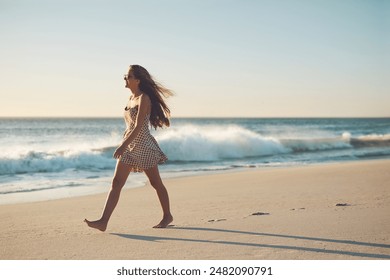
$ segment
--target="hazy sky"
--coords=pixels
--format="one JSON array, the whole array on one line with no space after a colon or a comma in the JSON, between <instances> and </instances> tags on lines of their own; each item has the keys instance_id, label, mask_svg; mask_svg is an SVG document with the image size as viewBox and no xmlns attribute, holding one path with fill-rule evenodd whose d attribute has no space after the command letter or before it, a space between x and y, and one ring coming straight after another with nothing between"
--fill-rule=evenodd
<instances>
[{"instance_id":1,"label":"hazy sky","mask_svg":"<svg viewBox=\"0 0 390 280\"><path fill-rule=\"evenodd\" d=\"M174 117L358 117L390 116L390 98L389 69L389 19L390 1L360 0L295 0L234 0L154 0L135 1L131 0L84 1L0 0L0 116L105 116L120 117L130 93L124 86L123 75L131 64L141 64L159 81L177 94L168 101Z\"/></svg>"}]
</instances>

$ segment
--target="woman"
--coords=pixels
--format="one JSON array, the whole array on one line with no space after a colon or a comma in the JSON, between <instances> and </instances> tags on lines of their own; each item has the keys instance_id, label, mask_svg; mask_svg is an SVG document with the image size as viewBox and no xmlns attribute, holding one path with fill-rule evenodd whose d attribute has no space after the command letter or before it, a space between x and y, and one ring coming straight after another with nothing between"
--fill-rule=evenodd
<instances>
[{"instance_id":1,"label":"woman","mask_svg":"<svg viewBox=\"0 0 390 280\"><path fill-rule=\"evenodd\" d=\"M132 172L144 172L147 176L151 184L156 191L162 207L163 213L163 219L153 228L165 228L174 220L170 211L169 197L168 193L161 179L157 165L165 162L168 159L160 149L156 141L149 131L149 123L155 128L170 125L169 119L170 111L162 97L168 97L172 95L170 91L157 83L153 79L146 69L138 65L131 65L128 72L125 76L126 87L130 89L132 94L125 109L124 116L127 127L124 136L122 143L116 150L113 156L117 159L117 163L111 189L108 195L103 213L100 219L95 221L91 221L85 220L88 226L102 231L106 230L109 219L118 202L121 191L131 171Z\"/></svg>"}]
</instances>

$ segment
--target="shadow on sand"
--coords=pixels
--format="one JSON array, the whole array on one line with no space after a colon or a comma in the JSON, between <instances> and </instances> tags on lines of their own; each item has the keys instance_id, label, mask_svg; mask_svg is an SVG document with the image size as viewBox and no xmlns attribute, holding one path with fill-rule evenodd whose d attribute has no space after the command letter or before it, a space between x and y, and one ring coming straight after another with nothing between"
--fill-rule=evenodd
<instances>
[{"instance_id":1,"label":"shadow on sand","mask_svg":"<svg viewBox=\"0 0 390 280\"><path fill-rule=\"evenodd\" d=\"M172 241L191 242L215 244L219 244L241 246L246 246L262 248L267 248L292 250L321 253L343 255L366 258L383 259L390 259L390 255L355 252L350 251L334 250L323 249L304 247L280 245L276 245L255 243L251 243L228 241L213 241L209 240L185 238L170 237L152 236L138 235L115 233L111 234L127 239L147 241L151 242L166 241ZM194 227L179 227L173 226L166 228L169 230L178 230L201 231L207 231L249 235L275 237L290 239L297 239L315 241L346 244L350 245L382 248L386 248L390 249L390 245L384 244L371 243L348 240L342 240L310 237L264 233L221 229Z\"/></svg>"}]
</instances>

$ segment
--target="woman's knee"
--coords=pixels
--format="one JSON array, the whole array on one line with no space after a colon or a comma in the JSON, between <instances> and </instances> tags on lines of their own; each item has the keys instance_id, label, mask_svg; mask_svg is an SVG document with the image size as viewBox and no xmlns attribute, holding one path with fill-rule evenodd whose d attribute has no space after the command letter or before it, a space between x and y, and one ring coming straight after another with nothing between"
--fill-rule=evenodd
<instances>
[{"instance_id":1,"label":"woman's knee","mask_svg":"<svg viewBox=\"0 0 390 280\"><path fill-rule=\"evenodd\" d=\"M150 178L149 181L152 187L156 189L162 188L163 186L162 180L159 178Z\"/></svg>"},{"instance_id":2,"label":"woman's knee","mask_svg":"<svg viewBox=\"0 0 390 280\"><path fill-rule=\"evenodd\" d=\"M113 179L112 180L112 189L122 189L122 188L125 184L128 176L130 172L129 168L126 164L122 163L118 160L116 168Z\"/></svg>"},{"instance_id":3,"label":"woman's knee","mask_svg":"<svg viewBox=\"0 0 390 280\"><path fill-rule=\"evenodd\" d=\"M116 176L114 176L114 178L112 180L112 189L121 190L124 185L124 184L123 180L122 180Z\"/></svg>"},{"instance_id":4,"label":"woman's knee","mask_svg":"<svg viewBox=\"0 0 390 280\"><path fill-rule=\"evenodd\" d=\"M161 186L163 186L161 178L158 171L157 167L156 167L145 170L145 172L147 176L152 187L156 189L161 188Z\"/></svg>"}]
</instances>

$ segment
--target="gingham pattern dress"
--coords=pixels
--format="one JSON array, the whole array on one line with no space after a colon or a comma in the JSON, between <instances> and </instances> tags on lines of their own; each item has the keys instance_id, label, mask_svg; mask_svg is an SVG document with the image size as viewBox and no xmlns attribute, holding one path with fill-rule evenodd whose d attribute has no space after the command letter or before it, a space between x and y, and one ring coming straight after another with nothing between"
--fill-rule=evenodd
<instances>
[{"instance_id":1,"label":"gingham pattern dress","mask_svg":"<svg viewBox=\"0 0 390 280\"><path fill-rule=\"evenodd\" d=\"M143 122L142 127L139 133L136 137L128 146L125 151L122 155L120 161L130 166L132 172L141 172L155 166L156 164L160 164L164 163L168 159L164 153L161 150L157 142L154 137L150 134L149 127L149 119L150 115L147 113ZM127 127L124 136L126 136L126 134L134 129L136 119L138 111L138 105L129 109L125 108L124 117Z\"/></svg>"}]
</instances>

